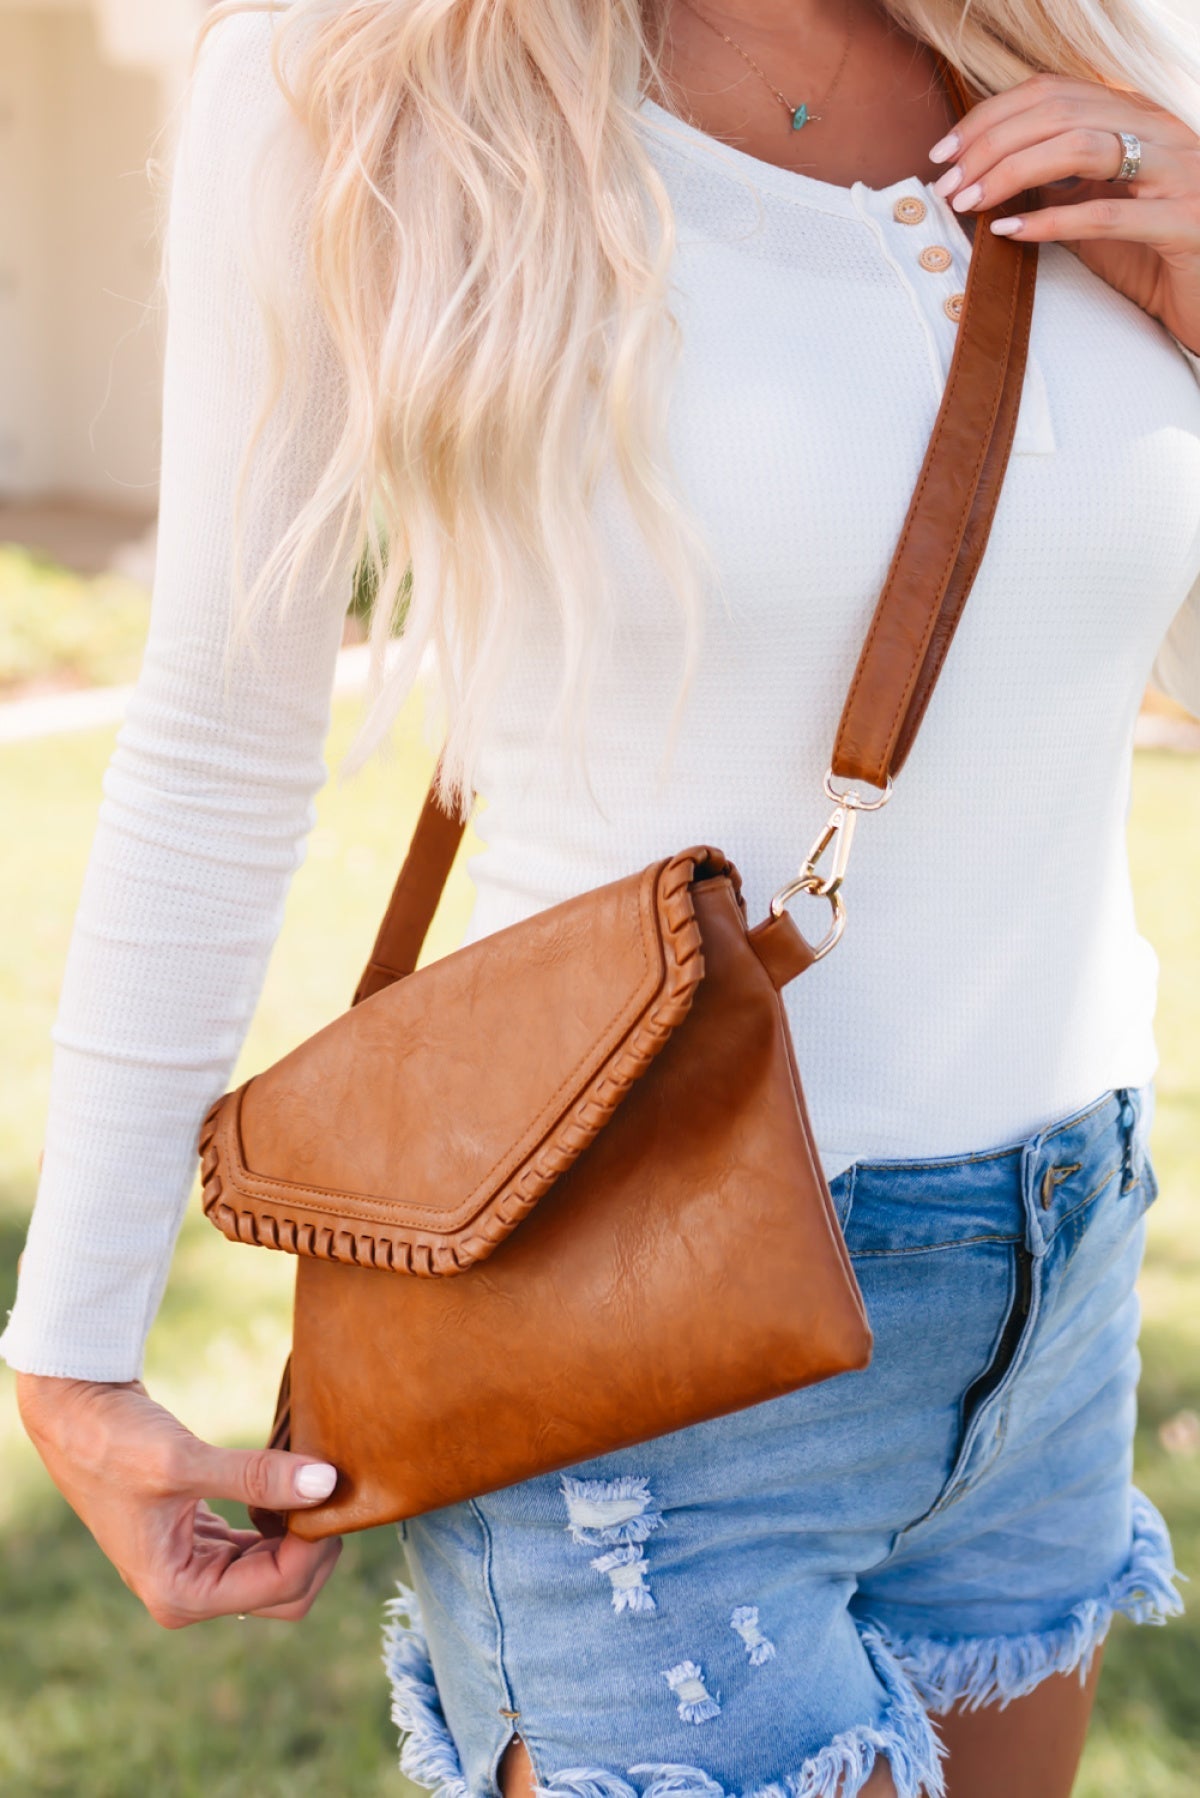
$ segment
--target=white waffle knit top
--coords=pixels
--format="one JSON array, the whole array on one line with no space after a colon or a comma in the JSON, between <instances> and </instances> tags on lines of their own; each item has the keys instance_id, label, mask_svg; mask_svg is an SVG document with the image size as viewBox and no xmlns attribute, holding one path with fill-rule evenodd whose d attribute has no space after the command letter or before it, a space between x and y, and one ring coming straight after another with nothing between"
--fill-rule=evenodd
<instances>
[{"instance_id":1,"label":"white waffle knit top","mask_svg":"<svg viewBox=\"0 0 1200 1798\"><path fill-rule=\"evenodd\" d=\"M887 810L860 823L847 893L850 925L841 947L788 989L787 1003L815 1130L830 1176L854 1160L934 1157L1011 1144L1107 1090L1152 1076L1156 960L1135 924L1124 836L1134 723L1147 676L1200 711L1200 388L1187 358L1164 330L1057 247L1044 251L1018 436L987 555L917 745ZM732 151L647 103L642 116L679 220L673 299L685 341L669 418L673 456L721 571L674 757L662 767L678 680L681 623L652 561L609 486L602 496L619 605L614 651L598 673L589 729L590 795L569 755L546 750L545 721L559 681L558 643L551 619L531 624L484 754L474 938L695 842L717 843L740 865L752 917L793 872L829 811L820 789L842 701L921 463L952 351L970 245L955 214L914 176L882 191L832 186ZM106 1380L137 1375L194 1175L199 1118L227 1083L259 992L319 785L346 581L310 586L283 623L268 618L225 686L230 547L238 467L265 365L257 308L239 261L237 221L252 147L276 99L263 20L248 15L223 24L205 53L174 179L159 560L146 661L110 767L61 995L43 1176L3 1355L17 1369ZM338 382L313 329L314 390L292 453L248 518L250 562L267 552L308 492L336 427Z\"/></svg>"}]
</instances>

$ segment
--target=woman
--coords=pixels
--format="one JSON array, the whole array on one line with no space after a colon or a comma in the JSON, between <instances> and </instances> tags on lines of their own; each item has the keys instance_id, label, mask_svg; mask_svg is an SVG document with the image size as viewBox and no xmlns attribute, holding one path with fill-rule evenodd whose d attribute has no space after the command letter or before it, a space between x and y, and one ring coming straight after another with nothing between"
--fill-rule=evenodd
<instances>
[{"instance_id":1,"label":"woman","mask_svg":"<svg viewBox=\"0 0 1200 1798\"><path fill-rule=\"evenodd\" d=\"M938 407L978 210L1032 189L1037 200L1004 228L1046 245L1017 439L990 546L900 799L861 833L852 936L791 1011L817 1135L877 1338L871 1370L407 1525L414 1584L388 1640L405 1771L446 1793L870 1795L1063 1798L1074 1779L1111 1616L1158 1620L1178 1608L1163 1523L1130 1485L1138 1260L1154 1179L1147 1157L1155 963L1134 927L1123 837L1133 725L1146 676L1200 705L1200 90L1181 44L1136 0L961 4L946 0L676 0L562 0L297 0L284 14L220 7L201 61L174 184L160 561L147 662L111 768L62 999L43 1181L5 1346L28 1427L56 1481L154 1617L171 1627L226 1613L299 1619L333 1570L337 1543L265 1542L208 1511L212 1496L294 1509L328 1494L334 1472L309 1458L204 1446L152 1402L137 1375L191 1176L198 1119L225 1082L252 1009L315 792L348 575L377 515L388 529L374 639L407 604L401 666L381 690L359 752L378 740L418 660L432 653L446 698L446 789L485 794L474 937L694 840L728 845L760 910L820 821L826 748ZM990 95L956 121L935 49ZM231 543L238 542L242 595L230 628Z\"/></svg>"}]
</instances>

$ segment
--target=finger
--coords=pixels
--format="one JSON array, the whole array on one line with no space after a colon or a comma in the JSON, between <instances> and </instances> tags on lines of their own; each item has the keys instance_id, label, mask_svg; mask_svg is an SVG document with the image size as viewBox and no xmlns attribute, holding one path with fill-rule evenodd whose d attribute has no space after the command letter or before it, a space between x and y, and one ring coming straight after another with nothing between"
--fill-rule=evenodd
<instances>
[{"instance_id":1,"label":"finger","mask_svg":"<svg viewBox=\"0 0 1200 1798\"><path fill-rule=\"evenodd\" d=\"M1072 177L1094 182L1107 182L1120 168L1124 150L1115 132L1080 127L1003 158L991 168L975 168L967 157L933 185L940 197L950 197L953 209L959 212L996 206L1026 191L1032 191ZM1157 145L1144 143L1137 195L1139 201L1186 191L1184 168L1175 153Z\"/></svg>"},{"instance_id":2,"label":"finger","mask_svg":"<svg viewBox=\"0 0 1200 1798\"><path fill-rule=\"evenodd\" d=\"M309 1543L289 1534L261 1547L254 1548L230 1561L220 1572L205 1603L218 1607L210 1614L244 1614L267 1615L286 1612L302 1615L330 1576L341 1552L341 1538L328 1538L318 1543Z\"/></svg>"},{"instance_id":3,"label":"finger","mask_svg":"<svg viewBox=\"0 0 1200 1798\"><path fill-rule=\"evenodd\" d=\"M193 1534L197 1539L228 1541L234 1542L240 1547L249 1547L263 1538L263 1532L247 1526L234 1526L223 1518L196 1519L193 1525Z\"/></svg>"},{"instance_id":4,"label":"finger","mask_svg":"<svg viewBox=\"0 0 1200 1798\"><path fill-rule=\"evenodd\" d=\"M1200 254L1200 209L1169 200L1149 201L1107 199L1081 202L1075 205L1055 206L992 221L991 228L996 235L1011 235L1023 241L1072 243L1086 241L1109 240L1143 243L1173 256Z\"/></svg>"},{"instance_id":5,"label":"finger","mask_svg":"<svg viewBox=\"0 0 1200 1798\"><path fill-rule=\"evenodd\" d=\"M281 1450L241 1450L217 1448L193 1438L185 1460L183 1490L190 1496L233 1500L265 1510L282 1511L310 1508L327 1500L337 1484L337 1469L312 1457L304 1457Z\"/></svg>"},{"instance_id":6,"label":"finger","mask_svg":"<svg viewBox=\"0 0 1200 1798\"><path fill-rule=\"evenodd\" d=\"M260 1533L252 1529L244 1530L229 1530L227 1534L219 1536L214 1532L207 1540L224 1543L238 1553L243 1553L263 1539Z\"/></svg>"},{"instance_id":7,"label":"finger","mask_svg":"<svg viewBox=\"0 0 1200 1798\"><path fill-rule=\"evenodd\" d=\"M193 1534L195 1539L210 1542L228 1542L240 1551L250 1548L262 1538L262 1533L252 1528L239 1528L232 1525L223 1518L211 1513L203 1514L206 1508L197 1507L197 1514L193 1523Z\"/></svg>"},{"instance_id":8,"label":"finger","mask_svg":"<svg viewBox=\"0 0 1200 1798\"><path fill-rule=\"evenodd\" d=\"M292 1604L270 1607L246 1614L267 1621L294 1622L301 1621L309 1613L337 1565L342 1545L340 1539L333 1539L331 1546L335 1551L322 1561L313 1580L303 1598Z\"/></svg>"},{"instance_id":9,"label":"finger","mask_svg":"<svg viewBox=\"0 0 1200 1798\"><path fill-rule=\"evenodd\" d=\"M1179 147L1195 143L1195 135L1186 124L1142 95L1101 84L1052 75L1036 75L976 104L959 120L953 130L932 148L931 161L946 162L969 154L984 139L990 138L998 156L1032 141L1081 126L1104 127L1114 130L1133 130L1164 144Z\"/></svg>"},{"instance_id":10,"label":"finger","mask_svg":"<svg viewBox=\"0 0 1200 1798\"><path fill-rule=\"evenodd\" d=\"M244 1551L228 1543L198 1543L187 1567L177 1570L163 1589L137 1589L149 1611L164 1627L177 1628L224 1615L248 1614L303 1604L311 1590L319 1589L338 1557L341 1545L337 1537L311 1544L289 1535L269 1541L259 1538Z\"/></svg>"}]
</instances>

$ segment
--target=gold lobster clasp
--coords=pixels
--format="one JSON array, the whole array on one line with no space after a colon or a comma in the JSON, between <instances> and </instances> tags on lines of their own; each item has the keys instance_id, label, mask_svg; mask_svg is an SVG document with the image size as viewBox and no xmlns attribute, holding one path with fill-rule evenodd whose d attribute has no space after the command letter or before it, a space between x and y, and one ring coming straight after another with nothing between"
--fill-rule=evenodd
<instances>
[{"instance_id":1,"label":"gold lobster clasp","mask_svg":"<svg viewBox=\"0 0 1200 1798\"><path fill-rule=\"evenodd\" d=\"M777 918L800 892L826 898L831 905L832 919L828 933L813 950L813 960L822 959L839 941L845 929L846 913L841 891L845 877L859 812L881 810L891 797L892 783L890 775L884 789L871 800L852 789L844 793L837 791L832 770L825 775L824 791L834 802L835 808L813 844L797 876L780 889L771 900L770 911ZM828 871L821 875L817 865L832 847L833 852Z\"/></svg>"}]
</instances>

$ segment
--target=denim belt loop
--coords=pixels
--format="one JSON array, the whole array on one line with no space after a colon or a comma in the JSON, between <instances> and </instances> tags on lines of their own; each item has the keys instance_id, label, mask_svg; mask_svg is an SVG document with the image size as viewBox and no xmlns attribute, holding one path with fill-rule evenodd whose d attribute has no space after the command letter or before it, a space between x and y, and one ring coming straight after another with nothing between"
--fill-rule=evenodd
<instances>
[{"instance_id":1,"label":"denim belt loop","mask_svg":"<svg viewBox=\"0 0 1200 1798\"><path fill-rule=\"evenodd\" d=\"M1119 1104L1119 1123L1123 1145L1121 1190L1126 1193L1133 1187L1138 1177L1138 1163L1137 1146L1139 1133L1138 1126L1142 1107L1140 1095L1136 1089L1124 1088L1117 1090L1115 1095Z\"/></svg>"},{"instance_id":2,"label":"denim belt loop","mask_svg":"<svg viewBox=\"0 0 1200 1798\"><path fill-rule=\"evenodd\" d=\"M1021 1188L1026 1220L1026 1246L1035 1260L1043 1258L1047 1250L1047 1238L1043 1222L1043 1211L1040 1199L1041 1192L1046 1134L1040 1133L1024 1142L1021 1153Z\"/></svg>"}]
</instances>

